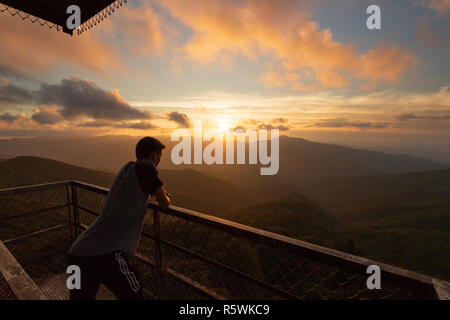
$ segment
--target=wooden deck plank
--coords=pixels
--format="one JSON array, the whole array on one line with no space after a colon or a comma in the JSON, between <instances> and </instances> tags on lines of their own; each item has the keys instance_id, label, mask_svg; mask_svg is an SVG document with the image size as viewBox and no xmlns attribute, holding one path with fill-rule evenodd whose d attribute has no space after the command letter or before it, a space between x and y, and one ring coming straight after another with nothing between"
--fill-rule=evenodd
<instances>
[{"instance_id":1,"label":"wooden deck plank","mask_svg":"<svg viewBox=\"0 0 450 320\"><path fill-rule=\"evenodd\" d=\"M8 284L14 294L18 300L47 300L46 296L39 288L24 270L4 244L0 240L0 272Z\"/></svg>"}]
</instances>

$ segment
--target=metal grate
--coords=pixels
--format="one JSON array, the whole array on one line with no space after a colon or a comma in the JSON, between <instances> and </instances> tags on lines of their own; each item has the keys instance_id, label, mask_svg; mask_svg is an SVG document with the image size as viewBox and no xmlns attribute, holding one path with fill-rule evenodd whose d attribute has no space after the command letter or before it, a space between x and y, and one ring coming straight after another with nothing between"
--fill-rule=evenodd
<instances>
[{"instance_id":1,"label":"metal grate","mask_svg":"<svg viewBox=\"0 0 450 320\"><path fill-rule=\"evenodd\" d=\"M191 279L200 283L224 297L230 299L386 299L413 298L412 292L402 289L397 286L386 284L382 290L371 291L366 288L367 275L359 268L353 267L342 269L326 263L303 256L289 250L275 247L241 236L181 218L162 214L160 222L160 232L162 256L162 267L173 269L180 273L189 275Z\"/></svg>"},{"instance_id":2,"label":"metal grate","mask_svg":"<svg viewBox=\"0 0 450 320\"><path fill-rule=\"evenodd\" d=\"M164 211L154 203L150 203L137 254L133 259L142 275L145 295L149 299L356 299L436 299L436 294L430 277L294 239L253 228L185 209L173 207ZM57 287L54 281L66 271L66 251L77 235L94 221L102 211L108 189L73 181L5 190L0 190L0 237L37 284L43 287ZM368 290L366 286L366 267L372 264L380 265L383 276L382 290Z\"/></svg>"},{"instance_id":3,"label":"metal grate","mask_svg":"<svg viewBox=\"0 0 450 320\"><path fill-rule=\"evenodd\" d=\"M66 285L67 277L67 273L61 273L53 276L39 284L40 289L45 293L50 300L69 300L69 290ZM110 292L105 286L101 285L97 293L96 300L116 300L116 298L112 292Z\"/></svg>"}]
</instances>

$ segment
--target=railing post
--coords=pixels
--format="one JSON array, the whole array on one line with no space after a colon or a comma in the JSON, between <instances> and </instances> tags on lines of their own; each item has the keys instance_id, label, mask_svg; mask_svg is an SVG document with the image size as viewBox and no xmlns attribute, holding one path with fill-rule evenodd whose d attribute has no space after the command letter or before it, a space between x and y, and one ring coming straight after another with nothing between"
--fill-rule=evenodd
<instances>
[{"instance_id":1,"label":"railing post","mask_svg":"<svg viewBox=\"0 0 450 320\"><path fill-rule=\"evenodd\" d=\"M158 210L154 208L153 212L154 220L154 234L155 244L154 257L156 268L157 279L156 280L157 293L156 294L160 300L162 297L162 271L161 273L162 267L161 254L160 231L160 227L159 218L160 214Z\"/></svg>"},{"instance_id":2,"label":"railing post","mask_svg":"<svg viewBox=\"0 0 450 320\"><path fill-rule=\"evenodd\" d=\"M77 237L80 233L79 213L78 210L78 196L76 188L73 184L71 184L72 200L73 211L74 215L75 234Z\"/></svg>"},{"instance_id":3,"label":"railing post","mask_svg":"<svg viewBox=\"0 0 450 320\"><path fill-rule=\"evenodd\" d=\"M70 183L69 182L66 186L67 207L68 211L68 215L70 226L69 225L70 235L70 239L72 243L74 241L72 223L71 206L71 199L70 195L69 188Z\"/></svg>"}]
</instances>

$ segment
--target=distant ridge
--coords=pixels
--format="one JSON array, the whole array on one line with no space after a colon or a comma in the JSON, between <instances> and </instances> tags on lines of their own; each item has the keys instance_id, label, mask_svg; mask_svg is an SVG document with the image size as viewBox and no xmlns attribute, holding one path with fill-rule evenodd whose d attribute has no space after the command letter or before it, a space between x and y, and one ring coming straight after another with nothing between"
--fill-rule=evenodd
<instances>
[{"instance_id":1,"label":"distant ridge","mask_svg":"<svg viewBox=\"0 0 450 320\"><path fill-rule=\"evenodd\" d=\"M98 184L102 186L108 186L112 184L114 178L114 174L89 169L64 163L59 161L31 156L19 156L19 157L8 159L0 163L0 187L4 188L60 181L71 180L82 180L86 182Z\"/></svg>"},{"instance_id":2,"label":"distant ridge","mask_svg":"<svg viewBox=\"0 0 450 320\"><path fill-rule=\"evenodd\" d=\"M212 213L227 211L249 204L257 202L258 201L245 191L219 178L211 177L193 170L164 170L160 170L160 175L168 191L172 193L175 200L174 204L196 210ZM20 156L0 162L0 188L6 188L53 182L71 180L78 180L110 188L115 178L116 174L102 171L89 169L49 159L31 156Z\"/></svg>"},{"instance_id":3,"label":"distant ridge","mask_svg":"<svg viewBox=\"0 0 450 320\"><path fill-rule=\"evenodd\" d=\"M333 230L339 224L334 217L329 214L326 210L297 192L293 192L288 195L278 200L259 203L235 211L223 217L247 225L295 238L332 247L338 247L345 249L339 235Z\"/></svg>"},{"instance_id":4,"label":"distant ridge","mask_svg":"<svg viewBox=\"0 0 450 320\"><path fill-rule=\"evenodd\" d=\"M280 171L277 177L285 183L300 186L325 178L337 178L352 177L376 174L391 174L446 169L448 165L431 160L403 155L396 155L308 141L304 139L281 136L280 141ZM134 148L140 137L124 136L99 136L97 137L55 137L0 139L0 149L2 153L14 155L29 155L53 159L88 168L100 168L112 172L117 172L124 162L134 158ZM175 143L171 142L169 137L159 137L167 147L161 163L161 168L172 169L192 169L227 180L232 183L236 181L233 176L252 176L259 175L259 166L250 166L246 165L238 166L175 166L170 159L170 151Z\"/></svg>"},{"instance_id":5,"label":"distant ridge","mask_svg":"<svg viewBox=\"0 0 450 320\"><path fill-rule=\"evenodd\" d=\"M365 207L373 205L388 204L399 204L426 203L432 202L436 203L448 202L450 198L450 169L449 169L416 172L411 173L376 175L348 178L325 179L308 189L307 195L315 199L322 199L321 202L331 204L334 206L341 205L345 208L352 207Z\"/></svg>"},{"instance_id":6,"label":"distant ridge","mask_svg":"<svg viewBox=\"0 0 450 320\"><path fill-rule=\"evenodd\" d=\"M414 157L406 155L396 155L373 151L363 150L335 145L312 142L302 139L292 138L283 136L280 140L280 175L284 177L291 182L295 180L307 182L325 178L336 178L353 177L377 174L392 174L445 169L450 167L448 165L427 159Z\"/></svg>"}]
</instances>

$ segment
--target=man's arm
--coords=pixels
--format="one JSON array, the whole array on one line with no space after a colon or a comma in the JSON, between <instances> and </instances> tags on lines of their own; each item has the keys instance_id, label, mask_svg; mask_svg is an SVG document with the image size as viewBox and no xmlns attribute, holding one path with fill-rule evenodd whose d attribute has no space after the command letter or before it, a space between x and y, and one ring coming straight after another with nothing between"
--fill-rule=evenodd
<instances>
[{"instance_id":1,"label":"man's arm","mask_svg":"<svg viewBox=\"0 0 450 320\"><path fill-rule=\"evenodd\" d=\"M153 194L156 198L159 204L162 208L167 209L170 204L170 198L168 197L166 192L163 186L162 186L156 190Z\"/></svg>"}]
</instances>

